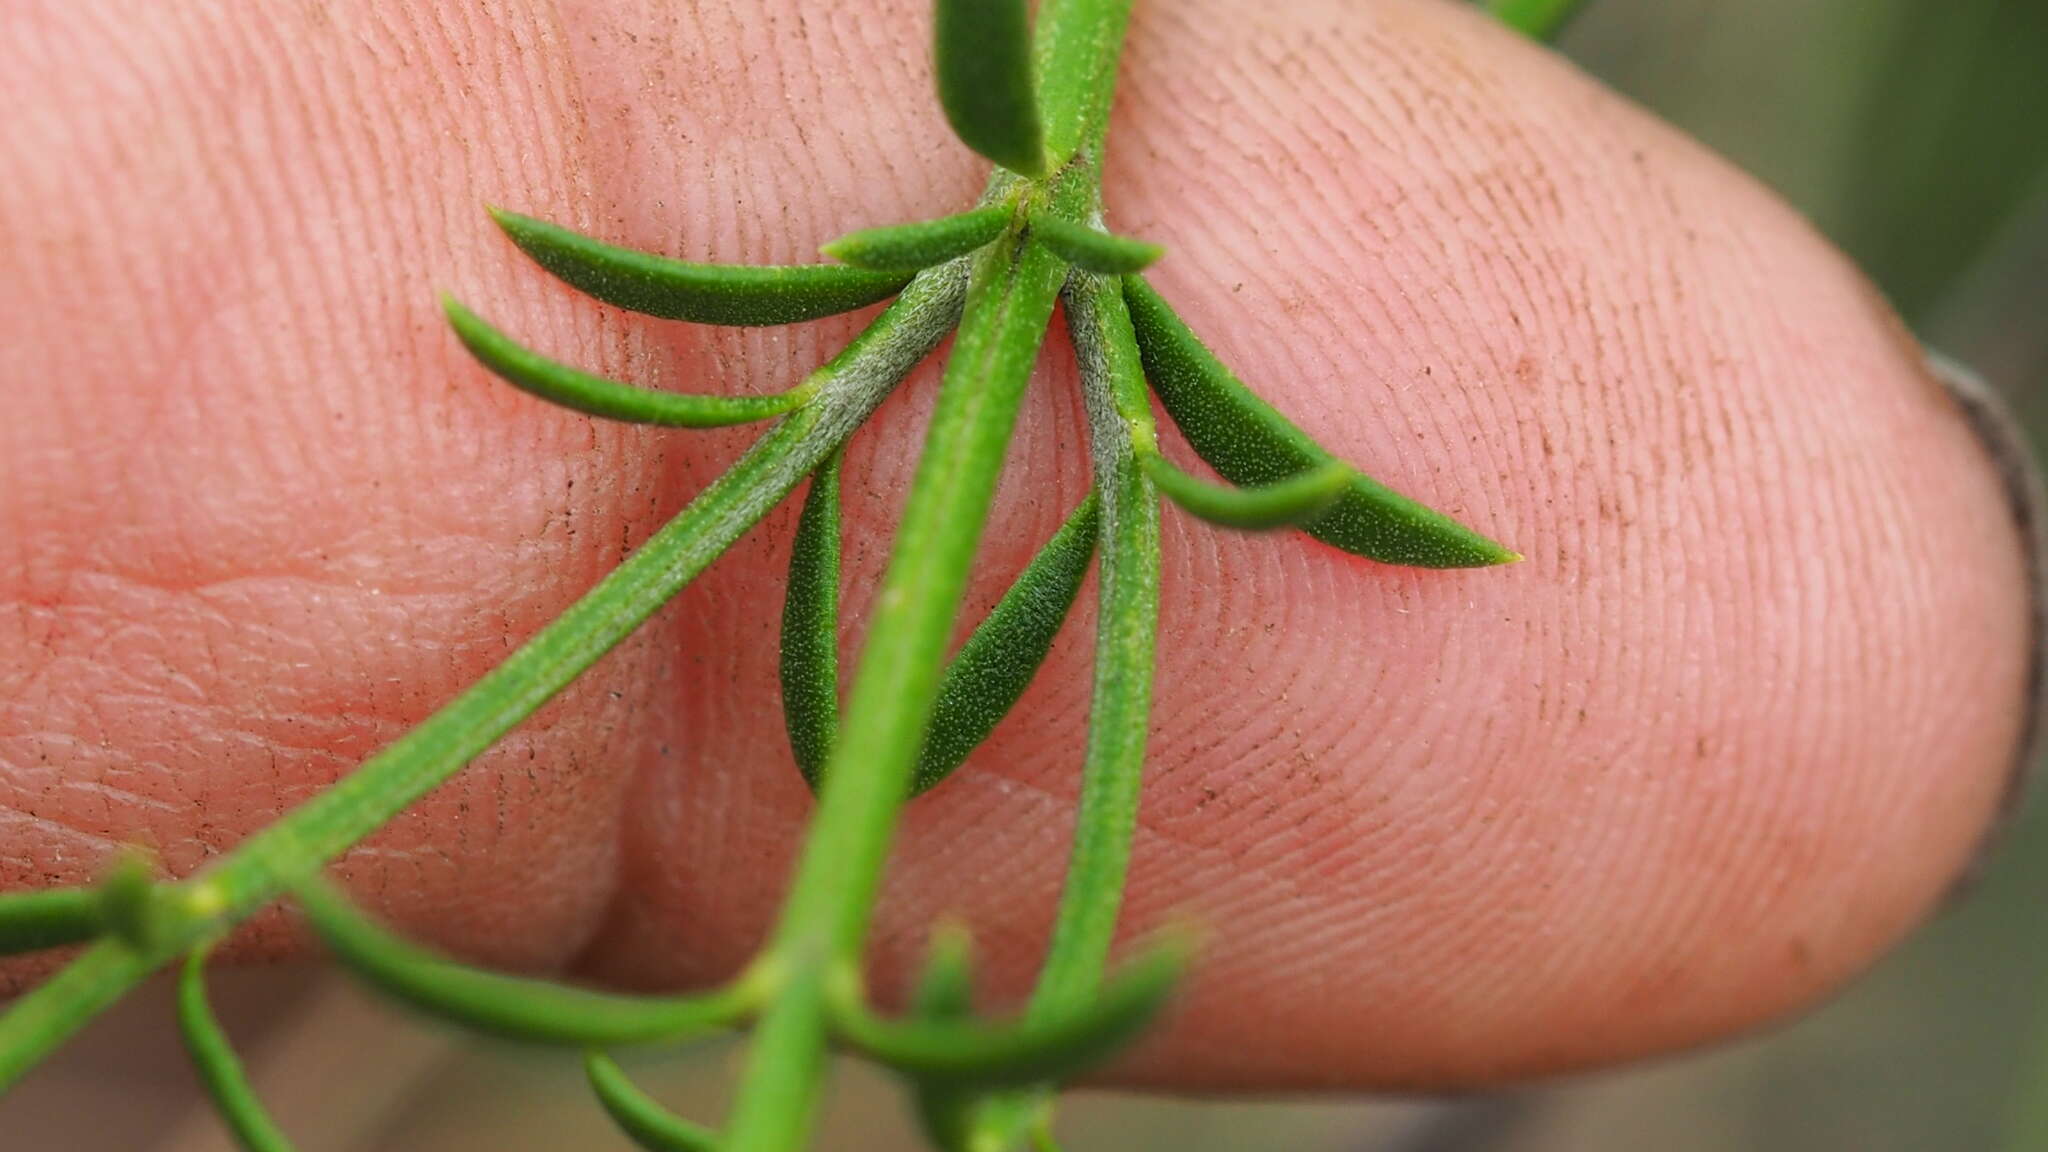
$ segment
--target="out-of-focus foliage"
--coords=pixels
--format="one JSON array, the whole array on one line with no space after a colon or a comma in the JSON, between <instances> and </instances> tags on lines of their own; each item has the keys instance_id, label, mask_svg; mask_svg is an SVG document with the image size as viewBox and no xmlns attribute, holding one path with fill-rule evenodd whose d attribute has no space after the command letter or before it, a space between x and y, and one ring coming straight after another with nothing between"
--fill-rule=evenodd
<instances>
[{"instance_id":1,"label":"out-of-focus foliage","mask_svg":"<svg viewBox=\"0 0 2048 1152\"><path fill-rule=\"evenodd\" d=\"M1592 0L1567 32L1562 47L1586 67L1776 186L1854 256L1913 320L1927 315L2029 203L2048 172L2048 4L2035 0Z\"/></svg>"}]
</instances>

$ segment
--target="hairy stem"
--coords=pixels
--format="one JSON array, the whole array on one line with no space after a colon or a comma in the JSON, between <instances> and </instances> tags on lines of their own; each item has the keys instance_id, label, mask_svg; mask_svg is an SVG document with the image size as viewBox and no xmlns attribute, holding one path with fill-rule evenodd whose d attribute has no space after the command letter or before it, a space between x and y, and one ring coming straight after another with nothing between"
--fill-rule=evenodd
<instances>
[{"instance_id":1,"label":"hairy stem","mask_svg":"<svg viewBox=\"0 0 2048 1152\"><path fill-rule=\"evenodd\" d=\"M1063 294L1089 418L1096 487L1101 504L1097 628L1089 734L1068 868L1052 934L1027 1015L1038 1019L1071 1011L1089 1002L1100 990L1121 907L1137 813L1149 722L1159 598L1160 554L1158 495L1138 456L1153 444L1152 422L1135 340L1117 279L1075 272ZM1009 1148L1049 1103L1042 1092L991 1098L977 1113L969 1148Z\"/></svg>"},{"instance_id":2,"label":"hairy stem","mask_svg":"<svg viewBox=\"0 0 2048 1152\"><path fill-rule=\"evenodd\" d=\"M816 1019L856 989L861 954L891 840L935 701L949 640L1023 392L1067 269L1059 258L1012 228L976 256L965 312L881 589L813 821L771 952L790 967L789 986L763 1016L727 1133L728 1152L786 1152L804 1139L823 1066L824 1023ZM1055 173L1043 191L1047 207L1070 219L1099 200L1097 165L1065 165L1077 148L1102 139L1130 0L1048 0L1039 17L1038 63Z\"/></svg>"},{"instance_id":3,"label":"hairy stem","mask_svg":"<svg viewBox=\"0 0 2048 1152\"><path fill-rule=\"evenodd\" d=\"M1150 439L1150 415L1130 321L1115 279L1076 273L1066 293L1068 319L1083 382L1101 510L1098 615L1089 735L1069 867L1052 938L1031 1005L1032 1014L1056 1013L1086 1002L1101 984L1121 903L1136 816L1149 722L1159 601L1160 547L1158 497L1138 459L1135 439Z\"/></svg>"}]
</instances>

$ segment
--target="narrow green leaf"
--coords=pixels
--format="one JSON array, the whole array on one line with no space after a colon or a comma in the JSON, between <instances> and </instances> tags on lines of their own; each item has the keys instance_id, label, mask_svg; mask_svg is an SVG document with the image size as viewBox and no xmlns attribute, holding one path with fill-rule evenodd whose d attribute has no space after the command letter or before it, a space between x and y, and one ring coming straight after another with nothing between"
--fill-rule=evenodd
<instances>
[{"instance_id":1,"label":"narrow green leaf","mask_svg":"<svg viewBox=\"0 0 2048 1152\"><path fill-rule=\"evenodd\" d=\"M1039 177L1045 173L1044 138L1036 102L1027 0L936 0L934 61L940 102L954 131L967 146L998 164L1026 176Z\"/></svg>"},{"instance_id":2,"label":"narrow green leaf","mask_svg":"<svg viewBox=\"0 0 2048 1152\"><path fill-rule=\"evenodd\" d=\"M993 204L958 214L925 221L878 227L852 232L823 245L821 251L828 257L856 267L886 271L919 269L967 254L994 241L1009 223L1012 209L1006 204Z\"/></svg>"},{"instance_id":3,"label":"narrow green leaf","mask_svg":"<svg viewBox=\"0 0 2048 1152\"><path fill-rule=\"evenodd\" d=\"M652 1152L713 1152L717 1147L716 1133L674 1115L634 1084L619 1065L605 1053L593 1051L586 1055L585 1067L588 1080L601 1105L622 1131L639 1146Z\"/></svg>"},{"instance_id":4,"label":"narrow green leaf","mask_svg":"<svg viewBox=\"0 0 2048 1152\"><path fill-rule=\"evenodd\" d=\"M720 1029L738 1021L752 1009L751 996L737 987L700 996L652 997L606 994L545 981L498 974L454 963L390 935L356 910L327 882L316 880L299 887L295 897L312 924L340 960L373 987L420 1010L504 1038L537 1043L605 1047L675 1040Z\"/></svg>"},{"instance_id":5,"label":"narrow green leaf","mask_svg":"<svg viewBox=\"0 0 2048 1152\"><path fill-rule=\"evenodd\" d=\"M1584 0L1485 0L1488 11L1503 23L1536 40L1547 41L1558 35L1580 7Z\"/></svg>"},{"instance_id":6,"label":"narrow green leaf","mask_svg":"<svg viewBox=\"0 0 2048 1152\"><path fill-rule=\"evenodd\" d=\"M1045 213L1033 213L1029 219L1030 235L1067 262L1086 271L1107 275L1120 275L1139 272L1156 261L1165 251L1159 245L1107 233Z\"/></svg>"},{"instance_id":7,"label":"narrow green leaf","mask_svg":"<svg viewBox=\"0 0 2048 1152\"><path fill-rule=\"evenodd\" d=\"M782 415L805 403L816 391L809 384L772 396L721 396L678 394L635 387L590 374L543 357L517 344L455 300L443 297L444 310L459 339L484 366L509 383L534 396L580 412L629 422L688 428L712 428L752 422Z\"/></svg>"},{"instance_id":8,"label":"narrow green leaf","mask_svg":"<svg viewBox=\"0 0 2048 1152\"><path fill-rule=\"evenodd\" d=\"M1140 455L1140 462L1161 493L1197 517L1224 526L1250 530L1263 530L1306 523L1324 511L1347 489L1354 474L1347 464L1333 460L1285 479L1252 487L1233 487L1213 484L1188 474L1157 453Z\"/></svg>"},{"instance_id":9,"label":"narrow green leaf","mask_svg":"<svg viewBox=\"0 0 2048 1152\"><path fill-rule=\"evenodd\" d=\"M783 613L779 665L785 726L796 764L806 783L816 791L836 738L839 721L837 650L841 535L840 518L840 452L836 452L813 474L793 544Z\"/></svg>"},{"instance_id":10,"label":"narrow green leaf","mask_svg":"<svg viewBox=\"0 0 2048 1152\"><path fill-rule=\"evenodd\" d=\"M958 1021L972 1014L972 972L971 941L965 929L955 924L944 924L934 934L925 964L913 993L911 1011L914 1018L926 1022ZM941 1152L971 1152L976 1095L941 1084L917 1081L913 1086L913 1101L921 1126L929 1142Z\"/></svg>"},{"instance_id":11,"label":"narrow green leaf","mask_svg":"<svg viewBox=\"0 0 2048 1152\"><path fill-rule=\"evenodd\" d=\"M1226 479L1243 486L1271 484L1326 465L1333 457L1243 385L1194 335L1166 303L1141 277L1124 277L1124 291L1147 377L1166 410L1198 454ZM1329 509L1303 528L1310 534L1338 548L1382 562L1430 568L1474 567L1515 562L1519 555L1363 475L1354 473L1349 485Z\"/></svg>"},{"instance_id":12,"label":"narrow green leaf","mask_svg":"<svg viewBox=\"0 0 2048 1152\"><path fill-rule=\"evenodd\" d=\"M1186 966L1187 948L1176 945L1156 947L1106 983L1096 999L1078 1009L1023 1022L995 1026L974 1022L889 1022L857 1011L840 1020L843 1035L857 1050L918 1080L957 1089L1021 1087L1064 1080L1102 1061L1146 1026L1160 1010Z\"/></svg>"},{"instance_id":13,"label":"narrow green leaf","mask_svg":"<svg viewBox=\"0 0 2048 1152\"><path fill-rule=\"evenodd\" d=\"M913 794L931 789L951 774L1013 708L1045 659L1082 586L1093 553L1098 522L1098 502L1092 491L1041 549L952 659L944 674L914 778Z\"/></svg>"},{"instance_id":14,"label":"narrow green leaf","mask_svg":"<svg viewBox=\"0 0 2048 1152\"><path fill-rule=\"evenodd\" d=\"M177 989L177 1013L184 1045L206 1090L239 1147L248 1152L291 1152L292 1144L273 1121L255 1093L230 1042L211 1012L204 985L204 967L210 948L195 949L184 962Z\"/></svg>"},{"instance_id":15,"label":"narrow green leaf","mask_svg":"<svg viewBox=\"0 0 2048 1152\"><path fill-rule=\"evenodd\" d=\"M619 307L664 318L723 325L752 326L785 324L855 310L895 294L907 282L909 273L876 271L839 265L751 266L693 263L613 246L538 219L492 209L494 220L518 246L550 273L589 295Z\"/></svg>"},{"instance_id":16,"label":"narrow green leaf","mask_svg":"<svg viewBox=\"0 0 2048 1152\"><path fill-rule=\"evenodd\" d=\"M99 893L93 888L71 887L14 892L0 895L0 955L19 954L81 942L99 935L105 926Z\"/></svg>"}]
</instances>

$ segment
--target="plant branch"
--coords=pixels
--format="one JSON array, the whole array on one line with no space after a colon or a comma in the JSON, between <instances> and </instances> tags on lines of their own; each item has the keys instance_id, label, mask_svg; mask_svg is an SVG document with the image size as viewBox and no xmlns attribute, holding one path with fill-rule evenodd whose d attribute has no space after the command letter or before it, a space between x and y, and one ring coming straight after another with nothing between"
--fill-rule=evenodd
<instances>
[{"instance_id":1,"label":"plant branch","mask_svg":"<svg viewBox=\"0 0 2048 1152\"><path fill-rule=\"evenodd\" d=\"M671 598L758 520L846 437L944 336L962 304L961 267L948 265L921 273L860 337L820 370L818 399L781 421L732 467L580 600L472 687L342 780L251 838L206 871L164 893L170 922L150 949L136 950L113 940L99 943L0 1017L0 1091L149 972L263 907L434 789L517 725Z\"/></svg>"}]
</instances>

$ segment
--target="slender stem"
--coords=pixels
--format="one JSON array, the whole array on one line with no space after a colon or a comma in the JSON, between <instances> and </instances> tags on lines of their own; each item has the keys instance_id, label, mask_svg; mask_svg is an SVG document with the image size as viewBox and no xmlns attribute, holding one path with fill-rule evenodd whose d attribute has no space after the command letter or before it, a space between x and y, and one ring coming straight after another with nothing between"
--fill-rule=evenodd
<instances>
[{"instance_id":1,"label":"slender stem","mask_svg":"<svg viewBox=\"0 0 2048 1152\"><path fill-rule=\"evenodd\" d=\"M1099 604L1089 736L1068 872L1048 951L1031 1004L1033 1015L1056 1013L1085 1003L1100 986L1120 909L1136 820L1152 693L1160 579L1159 502L1150 477L1137 462L1138 440L1151 441L1151 418L1133 332L1116 279L1076 273L1066 295L1068 322L1077 353L1091 427L1091 446L1101 500Z\"/></svg>"},{"instance_id":2,"label":"slender stem","mask_svg":"<svg viewBox=\"0 0 2048 1152\"><path fill-rule=\"evenodd\" d=\"M1066 880L1027 1018L1043 1018L1074 1010L1092 1000L1101 987L1119 915L1137 818L1153 681L1160 578L1159 498L1138 458L1155 440L1132 326L1116 279L1076 272L1063 296L1084 390L1101 511L1099 546L1098 615L1089 735ZM977 1111L971 1148L1010 1148L1048 1105L1043 1092L993 1097Z\"/></svg>"},{"instance_id":3,"label":"slender stem","mask_svg":"<svg viewBox=\"0 0 2048 1152\"><path fill-rule=\"evenodd\" d=\"M0 1093L5 1090L62 1043L172 957L144 956L116 938L106 938L86 949L67 966L15 1002L0 1019Z\"/></svg>"},{"instance_id":4,"label":"slender stem","mask_svg":"<svg viewBox=\"0 0 2048 1152\"><path fill-rule=\"evenodd\" d=\"M730 1152L778 1152L793 1147L809 1123L787 1114L792 1101L810 1101L823 1063L810 1049L823 1041L822 1025L803 1020L826 1009L819 970L855 971L893 832L924 738L952 629L1015 419L1065 271L1056 257L1012 232L976 256L962 322L844 714L846 719L827 765L819 803L772 948L792 968L791 985L765 1015L732 1119L727 1145Z\"/></svg>"},{"instance_id":5,"label":"slender stem","mask_svg":"<svg viewBox=\"0 0 2048 1152\"><path fill-rule=\"evenodd\" d=\"M592 590L471 688L345 778L248 840L204 873L176 887L167 903L178 912L146 953L102 942L0 1017L0 1090L150 971L254 912L374 831L456 772L539 707L672 597L756 522L866 418L904 375L942 340L962 305L962 268L949 265L925 272L849 347L818 372L822 383L817 400L781 421L730 469Z\"/></svg>"},{"instance_id":6,"label":"slender stem","mask_svg":"<svg viewBox=\"0 0 2048 1152\"><path fill-rule=\"evenodd\" d=\"M824 1014L842 986L850 997L889 846L938 689L949 637L1023 392L1065 273L1064 264L1041 245L1025 242L1015 226L977 255L965 313L877 602L815 815L775 939L773 955L792 966L791 985L763 1016L733 1112L725 1146L729 1152L787 1152L805 1135L823 1064ZM1038 65L1055 165L1045 205L1069 219L1097 201L1099 168L1064 164L1077 148L1102 139L1130 0L1048 0L1039 15Z\"/></svg>"}]
</instances>

